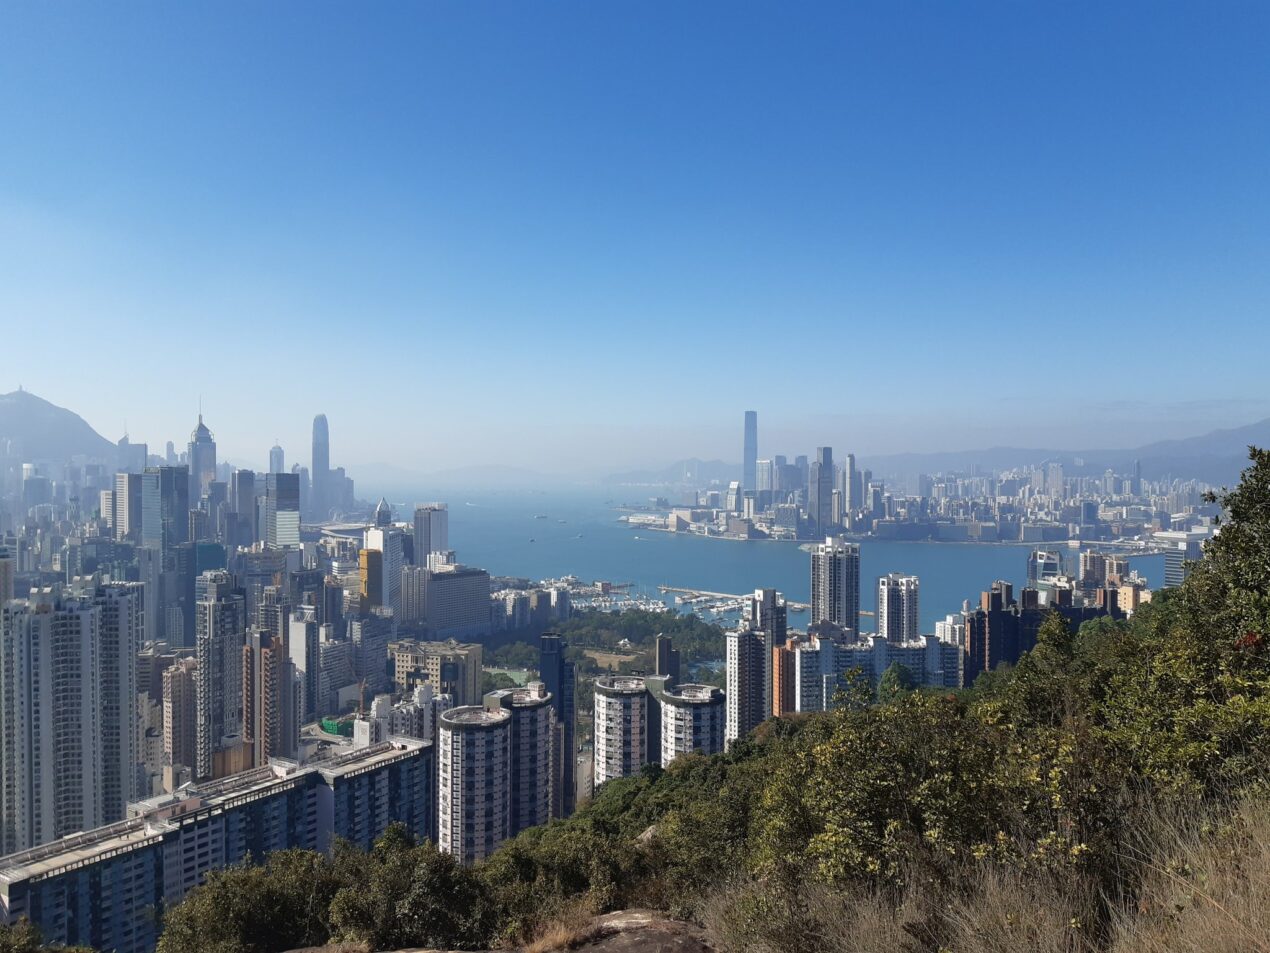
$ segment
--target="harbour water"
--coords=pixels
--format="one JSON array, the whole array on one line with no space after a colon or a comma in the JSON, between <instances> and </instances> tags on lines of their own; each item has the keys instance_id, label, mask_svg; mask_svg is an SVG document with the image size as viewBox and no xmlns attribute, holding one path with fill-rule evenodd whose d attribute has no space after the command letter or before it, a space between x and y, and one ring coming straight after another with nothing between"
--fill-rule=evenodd
<instances>
[{"instance_id":1,"label":"harbour water","mask_svg":"<svg viewBox=\"0 0 1270 953\"><path fill-rule=\"evenodd\" d=\"M462 562L488 569L491 574L539 579L573 575L582 579L634 583L633 594L659 598L659 584L729 593L744 593L760 587L776 587L793 600L810 600L809 554L793 542L712 539L631 528L618 518L623 514L614 505L639 496L586 491L567 493L483 492L478 495L449 494L450 544ZM862 542L861 609L874 610L876 577L892 571L916 574L921 580L920 616L923 631L933 631L935 621L960 608L964 599L977 601L979 593L999 578L1021 587L1026 580L1027 545L900 542L867 539ZM1163 580L1163 556L1134 557L1132 565L1155 586ZM396 518L408 521L414 501L395 502ZM794 626L805 626L805 615L790 618Z\"/></svg>"}]
</instances>

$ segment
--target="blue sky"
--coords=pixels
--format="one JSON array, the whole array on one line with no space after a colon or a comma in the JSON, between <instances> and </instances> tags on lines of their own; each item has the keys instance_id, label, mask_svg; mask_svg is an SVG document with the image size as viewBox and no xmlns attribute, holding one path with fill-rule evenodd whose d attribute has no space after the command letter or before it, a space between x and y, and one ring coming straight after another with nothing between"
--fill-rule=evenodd
<instances>
[{"instance_id":1,"label":"blue sky","mask_svg":"<svg viewBox=\"0 0 1270 953\"><path fill-rule=\"evenodd\" d=\"M81 413L104 434L159 442L189 433L200 395L225 455L262 464L274 437L299 452L314 412L327 412L337 462L388 461L424 470L478 463L609 469L691 455L739 457L742 409L760 410L760 453L799 453L822 441L866 453L991 445L1125 446L1270 416L1264 366L1270 350L1270 6L1260 3L891 3L545 3L5 4L0 7L0 317L8 358L0 363L0 391L21 385Z\"/></svg>"}]
</instances>

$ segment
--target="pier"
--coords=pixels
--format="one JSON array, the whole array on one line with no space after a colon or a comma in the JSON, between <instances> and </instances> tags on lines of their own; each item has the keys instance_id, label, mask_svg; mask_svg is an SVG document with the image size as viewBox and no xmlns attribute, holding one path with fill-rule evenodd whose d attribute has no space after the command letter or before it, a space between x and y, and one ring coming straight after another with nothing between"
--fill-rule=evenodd
<instances>
[{"instance_id":1,"label":"pier","mask_svg":"<svg viewBox=\"0 0 1270 953\"><path fill-rule=\"evenodd\" d=\"M665 585L658 585L658 591L664 594L669 593L685 596L690 599L696 599L700 598L738 601L749 598L751 593L737 594L718 592ZM809 611L810 604L787 599L786 604L787 608L794 611ZM874 616L872 611L861 610L860 615Z\"/></svg>"}]
</instances>

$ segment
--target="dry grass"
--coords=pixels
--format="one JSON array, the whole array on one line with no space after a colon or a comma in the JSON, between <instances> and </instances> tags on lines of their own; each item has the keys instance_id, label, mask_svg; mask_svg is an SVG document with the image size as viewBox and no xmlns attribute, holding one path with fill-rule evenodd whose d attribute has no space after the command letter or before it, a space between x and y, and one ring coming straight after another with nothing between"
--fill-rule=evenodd
<instances>
[{"instance_id":1,"label":"dry grass","mask_svg":"<svg viewBox=\"0 0 1270 953\"><path fill-rule=\"evenodd\" d=\"M1215 821L1178 824L1160 834L1142 862L1147 874L1136 908L1123 912L1113 926L1111 953L1270 953L1270 801L1247 799L1229 817Z\"/></svg>"},{"instance_id":2,"label":"dry grass","mask_svg":"<svg viewBox=\"0 0 1270 953\"><path fill-rule=\"evenodd\" d=\"M585 907L578 905L569 908L546 922L535 933L535 937L523 948L523 953L554 953L573 949L602 935L604 931L596 922L594 917Z\"/></svg>"},{"instance_id":3,"label":"dry grass","mask_svg":"<svg viewBox=\"0 0 1270 953\"><path fill-rule=\"evenodd\" d=\"M638 659L639 655L599 649L585 649L583 654L593 659L599 667L614 671L618 670L621 663L634 661Z\"/></svg>"},{"instance_id":4,"label":"dry grass","mask_svg":"<svg viewBox=\"0 0 1270 953\"><path fill-rule=\"evenodd\" d=\"M955 896L932 897L914 889L897 904L877 896L845 894L814 886L791 897L779 897L752 881L719 893L702 910L703 923L723 951L735 953L1058 953L1270 953L1270 800L1245 800L1228 813L1145 816L1140 843L1126 863L1143 881L1134 898L1097 931L1087 915L1097 905L1079 883L1026 878L1012 870L988 867L968 869Z\"/></svg>"}]
</instances>

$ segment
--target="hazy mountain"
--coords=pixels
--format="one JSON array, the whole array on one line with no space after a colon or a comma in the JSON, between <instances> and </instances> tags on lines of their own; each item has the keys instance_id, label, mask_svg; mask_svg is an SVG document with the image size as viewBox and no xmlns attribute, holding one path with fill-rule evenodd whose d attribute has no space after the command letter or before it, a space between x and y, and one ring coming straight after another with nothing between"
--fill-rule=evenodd
<instances>
[{"instance_id":1,"label":"hazy mountain","mask_svg":"<svg viewBox=\"0 0 1270 953\"><path fill-rule=\"evenodd\" d=\"M0 395L0 442L9 442L18 456L24 461L47 460L64 461L78 455L94 458L114 458L117 448L112 442L98 434L86 421L71 411L57 406L25 390Z\"/></svg>"},{"instance_id":2,"label":"hazy mountain","mask_svg":"<svg viewBox=\"0 0 1270 953\"><path fill-rule=\"evenodd\" d=\"M986 471L1047 462L1062 462L1071 474L1098 473L1110 468L1122 473L1130 472L1135 460L1140 461L1144 477L1150 478L1171 477L1194 478L1221 485L1234 485L1247 461L1248 445L1270 446L1270 418L1236 428L1217 430L1199 436L1164 441L1123 449L1059 450L1054 449L992 448L984 450L864 457L859 465L869 467L877 474L908 477L921 473L972 470L975 465Z\"/></svg>"},{"instance_id":3,"label":"hazy mountain","mask_svg":"<svg viewBox=\"0 0 1270 953\"><path fill-rule=\"evenodd\" d=\"M1248 445L1270 447L1270 418L1247 425L1213 431L1199 436L1157 442L1124 449L1069 450L1040 448L996 447L974 450L920 452L886 455L858 455L857 466L870 469L878 478L908 480L922 473L972 472L976 466L985 472L1060 461L1070 475L1101 473L1109 467L1121 473L1129 473L1135 460L1140 461L1145 478L1159 478L1167 476L1198 479L1218 485L1234 485L1247 462ZM740 464L689 459L662 468L625 472L611 475L606 482L630 484L665 484L723 482L740 478ZM835 448L838 461L847 448Z\"/></svg>"}]
</instances>

